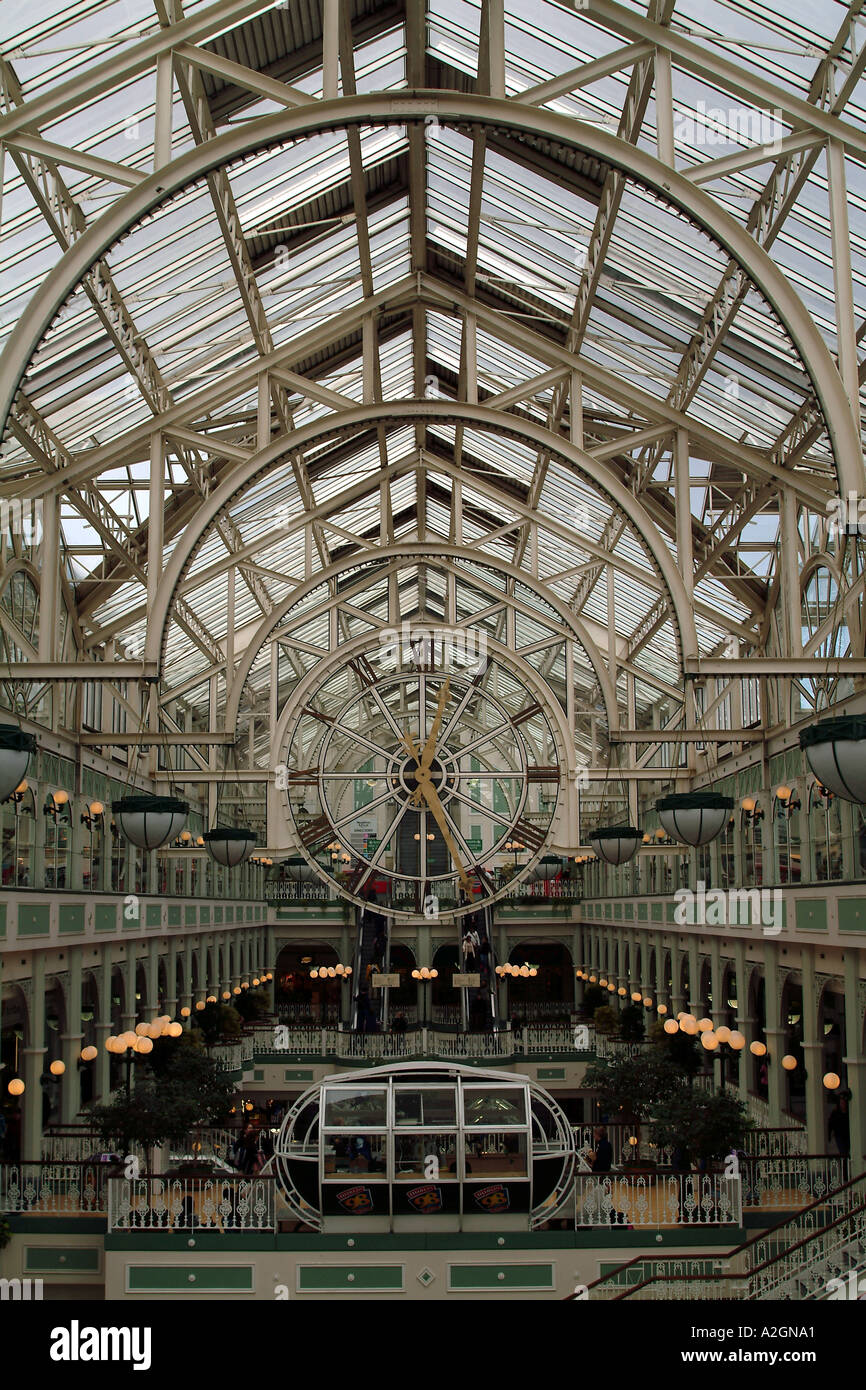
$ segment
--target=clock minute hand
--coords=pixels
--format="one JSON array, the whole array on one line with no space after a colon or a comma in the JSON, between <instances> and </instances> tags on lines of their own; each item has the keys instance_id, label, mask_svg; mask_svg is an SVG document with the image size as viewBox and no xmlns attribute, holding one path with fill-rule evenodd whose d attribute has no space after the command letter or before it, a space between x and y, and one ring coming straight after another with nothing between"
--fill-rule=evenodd
<instances>
[{"instance_id":1,"label":"clock minute hand","mask_svg":"<svg viewBox=\"0 0 866 1390\"><path fill-rule=\"evenodd\" d=\"M457 867L460 879L467 894L472 895L473 885L462 862L449 827L447 816L433 784L432 778L429 772L420 768L416 776L422 795L441 831L446 844Z\"/></svg>"},{"instance_id":2,"label":"clock minute hand","mask_svg":"<svg viewBox=\"0 0 866 1390\"><path fill-rule=\"evenodd\" d=\"M437 703L437 707L432 726L420 758L420 767L426 771L431 766L436 747L436 743L450 689L450 677L447 677L441 689Z\"/></svg>"}]
</instances>

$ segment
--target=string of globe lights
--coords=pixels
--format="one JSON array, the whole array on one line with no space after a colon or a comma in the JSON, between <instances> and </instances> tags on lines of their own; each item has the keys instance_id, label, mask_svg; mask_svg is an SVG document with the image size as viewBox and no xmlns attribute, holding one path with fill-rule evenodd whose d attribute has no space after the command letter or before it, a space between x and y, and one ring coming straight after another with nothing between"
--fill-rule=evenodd
<instances>
[{"instance_id":1,"label":"string of globe lights","mask_svg":"<svg viewBox=\"0 0 866 1390\"><path fill-rule=\"evenodd\" d=\"M309 977L314 980L321 979L323 980L340 978L344 983L347 982L352 973L352 966L339 963L335 966L315 966L309 970Z\"/></svg>"},{"instance_id":2,"label":"string of globe lights","mask_svg":"<svg viewBox=\"0 0 866 1390\"><path fill-rule=\"evenodd\" d=\"M131 1030L106 1037L104 1044L105 1050L122 1058L128 1069L135 1057L145 1057L152 1052L155 1041L160 1038L179 1038L184 1030L181 1023L172 1020L169 1015L160 1015L149 1022L141 1021ZM99 1049L92 1043L81 1048L77 1059L79 1066L96 1061ZM67 1071L66 1062L56 1058L49 1064L48 1073L53 1081L59 1081ZM8 1095L19 1098L25 1093L26 1085L23 1079L15 1076L7 1085ZM194 1003L194 1010L201 1013L207 1006L219 1003L217 994L210 994ZM252 987L256 988L273 980L273 972L264 972L252 979ZM222 998L226 1001L250 988L250 982L243 982L232 991L224 991ZM186 1021L192 1016L193 1008L185 1005L180 1010L180 1016ZM346 968L347 973L351 973L351 968Z\"/></svg>"},{"instance_id":3,"label":"string of globe lights","mask_svg":"<svg viewBox=\"0 0 866 1390\"><path fill-rule=\"evenodd\" d=\"M535 978L538 974L538 967L527 962L520 965L508 963L495 966L495 973L501 978L507 977L516 978Z\"/></svg>"},{"instance_id":4,"label":"string of globe lights","mask_svg":"<svg viewBox=\"0 0 866 1390\"><path fill-rule=\"evenodd\" d=\"M715 1027L711 1019L705 1017L699 1019L685 1011L681 1011L675 1019L667 1019L664 1024L664 1031L670 1035L681 1032L689 1036L699 1035L702 1047L708 1052L715 1053L723 1046L728 1046L736 1053L740 1052L747 1046L747 1039L743 1033L726 1025ZM765 1042L757 1039L748 1044L750 1053L757 1058L771 1062L771 1056ZM827 1090L833 1091L841 1086L841 1078L837 1073L829 1072L822 1077L822 1083ZM788 1072L794 1072L799 1064L797 1057L790 1053L785 1053L780 1060L781 1067Z\"/></svg>"}]
</instances>

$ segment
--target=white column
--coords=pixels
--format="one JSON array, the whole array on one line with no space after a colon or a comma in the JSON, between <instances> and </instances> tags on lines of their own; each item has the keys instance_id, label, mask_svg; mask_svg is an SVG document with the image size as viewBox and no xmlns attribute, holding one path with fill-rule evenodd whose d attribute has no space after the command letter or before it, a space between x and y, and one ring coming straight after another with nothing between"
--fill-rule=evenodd
<instances>
[{"instance_id":1,"label":"white column","mask_svg":"<svg viewBox=\"0 0 866 1390\"><path fill-rule=\"evenodd\" d=\"M67 988L65 1001L66 1015L66 1028L62 1038L62 1058L66 1069L61 1081L61 1123L68 1124L74 1123L81 1106L80 1074L78 1065L83 1036L81 1029L82 989L82 970L81 947L72 947L68 954Z\"/></svg>"},{"instance_id":2,"label":"white column","mask_svg":"<svg viewBox=\"0 0 866 1390\"><path fill-rule=\"evenodd\" d=\"M22 1122L21 1157L23 1161L39 1161L41 1157L43 1095L41 1081L45 1055L45 955L37 951L32 957L31 977L32 987L27 1047L23 1051L23 1078L25 1085Z\"/></svg>"}]
</instances>

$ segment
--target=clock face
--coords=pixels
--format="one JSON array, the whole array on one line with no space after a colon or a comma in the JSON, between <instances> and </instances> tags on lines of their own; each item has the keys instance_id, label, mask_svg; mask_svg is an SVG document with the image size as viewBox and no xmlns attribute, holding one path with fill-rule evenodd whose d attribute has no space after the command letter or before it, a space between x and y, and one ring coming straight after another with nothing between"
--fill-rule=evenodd
<instances>
[{"instance_id":1,"label":"clock face","mask_svg":"<svg viewBox=\"0 0 866 1390\"><path fill-rule=\"evenodd\" d=\"M288 800L297 838L307 859L344 895L360 903L374 901L398 915L456 915L472 911L504 893L516 869L529 869L542 853L553 824L561 776L551 720L527 685L499 657L460 666L443 660L436 642L428 645L421 663L417 649L384 644L344 663L326 677L305 702L292 730L286 755Z\"/></svg>"}]
</instances>

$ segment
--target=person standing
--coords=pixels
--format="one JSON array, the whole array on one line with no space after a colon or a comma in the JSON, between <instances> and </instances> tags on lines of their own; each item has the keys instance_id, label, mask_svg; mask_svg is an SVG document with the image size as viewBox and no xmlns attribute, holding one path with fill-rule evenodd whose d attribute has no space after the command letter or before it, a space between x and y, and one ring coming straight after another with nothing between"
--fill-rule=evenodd
<instances>
[{"instance_id":1,"label":"person standing","mask_svg":"<svg viewBox=\"0 0 866 1390\"><path fill-rule=\"evenodd\" d=\"M595 1147L591 1159L591 1168L593 1173L608 1173L612 1170L613 1154L613 1148L608 1136L606 1126L597 1126L595 1132Z\"/></svg>"}]
</instances>

